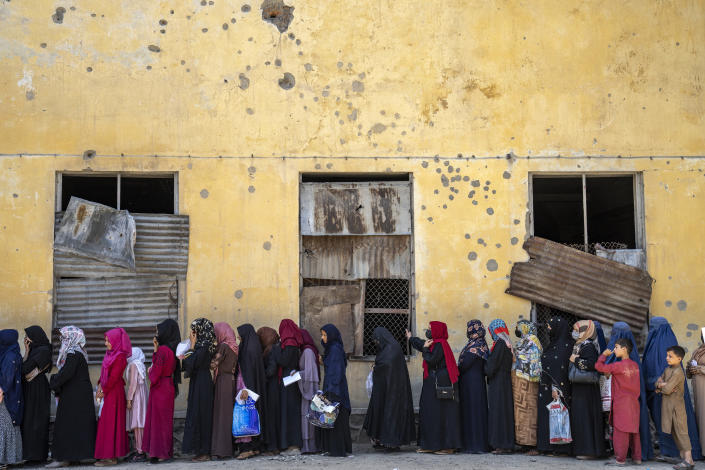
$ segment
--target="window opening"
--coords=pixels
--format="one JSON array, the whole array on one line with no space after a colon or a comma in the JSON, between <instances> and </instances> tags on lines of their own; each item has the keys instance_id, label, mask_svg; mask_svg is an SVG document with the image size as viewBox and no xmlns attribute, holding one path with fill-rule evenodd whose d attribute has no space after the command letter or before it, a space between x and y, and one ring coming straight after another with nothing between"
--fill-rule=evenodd
<instances>
[{"instance_id":1,"label":"window opening","mask_svg":"<svg viewBox=\"0 0 705 470\"><path fill-rule=\"evenodd\" d=\"M174 179L172 176L166 177L135 177L121 176L120 207L122 209L137 213L174 213Z\"/></svg>"},{"instance_id":2,"label":"window opening","mask_svg":"<svg viewBox=\"0 0 705 470\"><path fill-rule=\"evenodd\" d=\"M388 329L399 343L405 355L409 354L408 342L405 335L405 331L409 327L410 313L409 280L405 279L366 279L364 310L363 355L376 355L376 346L373 340L374 329L381 326Z\"/></svg>"},{"instance_id":3,"label":"window opening","mask_svg":"<svg viewBox=\"0 0 705 470\"><path fill-rule=\"evenodd\" d=\"M118 209L117 196L118 180L116 175L106 176L86 176L62 175L61 194L61 210L65 211L72 196L102 204L114 208Z\"/></svg>"}]
</instances>

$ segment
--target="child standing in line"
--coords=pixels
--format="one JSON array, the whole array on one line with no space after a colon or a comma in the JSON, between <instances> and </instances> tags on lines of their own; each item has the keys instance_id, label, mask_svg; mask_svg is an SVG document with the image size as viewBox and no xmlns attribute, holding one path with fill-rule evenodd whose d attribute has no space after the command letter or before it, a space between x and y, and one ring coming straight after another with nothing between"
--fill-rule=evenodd
<instances>
[{"instance_id":1,"label":"child standing in line","mask_svg":"<svg viewBox=\"0 0 705 470\"><path fill-rule=\"evenodd\" d=\"M639 398L640 392L640 375L639 366L629 358L632 347L631 342L625 338L620 338L615 342L614 353L619 361L609 364L605 364L606 358L614 352L606 348L595 365L595 369L603 374L612 374L612 406L613 442L615 453L615 460L608 465L625 466L627 454L631 445L632 462L636 465L641 465L642 454L639 430L640 410Z\"/></svg>"},{"instance_id":2,"label":"child standing in line","mask_svg":"<svg viewBox=\"0 0 705 470\"><path fill-rule=\"evenodd\" d=\"M666 361L668 366L655 384L656 393L662 393L661 429L663 433L671 434L684 461L672 467L677 470L694 468L694 462L692 458L690 438L688 432L687 420L684 397L684 390L685 376L681 367L681 362L686 353L681 346L676 345L667 349Z\"/></svg>"},{"instance_id":3,"label":"child standing in line","mask_svg":"<svg viewBox=\"0 0 705 470\"><path fill-rule=\"evenodd\" d=\"M146 370L144 362L145 358L144 352L139 347L132 347L132 354L128 360L127 373L128 382L127 403L127 411L126 422L128 431L133 430L134 436L136 453L131 458L131 462L141 462L146 461L146 455L142 447L147 405L147 393Z\"/></svg>"}]
</instances>

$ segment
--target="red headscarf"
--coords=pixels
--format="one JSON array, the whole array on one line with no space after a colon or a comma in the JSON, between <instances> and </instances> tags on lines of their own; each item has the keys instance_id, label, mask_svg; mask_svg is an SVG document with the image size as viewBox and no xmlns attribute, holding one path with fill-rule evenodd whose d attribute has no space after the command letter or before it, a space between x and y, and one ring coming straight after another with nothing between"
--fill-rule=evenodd
<instances>
[{"instance_id":1,"label":"red headscarf","mask_svg":"<svg viewBox=\"0 0 705 470\"><path fill-rule=\"evenodd\" d=\"M281 344L281 348L283 349L287 346L293 346L300 348L303 343L303 338L300 330L293 320L289 319L283 319L280 324L279 329L279 333Z\"/></svg>"},{"instance_id":2,"label":"red headscarf","mask_svg":"<svg viewBox=\"0 0 705 470\"><path fill-rule=\"evenodd\" d=\"M315 344L314 340L308 331L304 329L299 329L302 336L302 341L301 350L302 354L305 349L311 349L315 355L316 364L318 365L319 376L320 378L320 370L319 351Z\"/></svg>"},{"instance_id":3,"label":"red headscarf","mask_svg":"<svg viewBox=\"0 0 705 470\"><path fill-rule=\"evenodd\" d=\"M126 361L132 354L132 347L129 337L123 328L116 328L110 330L105 333L105 336L108 340L112 349L106 351L102 365L100 377L100 385L105 386L108 380L109 370L110 367L122 354Z\"/></svg>"},{"instance_id":4,"label":"red headscarf","mask_svg":"<svg viewBox=\"0 0 705 470\"><path fill-rule=\"evenodd\" d=\"M448 336L447 326L444 322L432 321L430 323L433 343L428 349L432 351L436 344L440 344L443 349L445 361L450 380L452 384L456 383L458 381L459 371L451 348L447 340ZM423 362L424 374L424 379L428 377L428 365L426 361Z\"/></svg>"}]
</instances>

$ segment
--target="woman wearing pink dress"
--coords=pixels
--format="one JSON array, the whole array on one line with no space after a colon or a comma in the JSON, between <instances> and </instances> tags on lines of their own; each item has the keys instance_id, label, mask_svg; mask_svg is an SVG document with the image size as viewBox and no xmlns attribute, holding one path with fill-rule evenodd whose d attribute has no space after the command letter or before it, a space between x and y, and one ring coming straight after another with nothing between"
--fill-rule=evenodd
<instances>
[{"instance_id":1,"label":"woman wearing pink dress","mask_svg":"<svg viewBox=\"0 0 705 470\"><path fill-rule=\"evenodd\" d=\"M154 339L154 353L152 359L152 364L148 371L150 386L144 430L142 449L154 462L168 460L173 457L173 427L174 401L180 379L180 369L175 354L176 347L180 341L180 333L178 325L172 318L160 323L157 327L157 334Z\"/></svg>"},{"instance_id":2,"label":"woman wearing pink dress","mask_svg":"<svg viewBox=\"0 0 705 470\"><path fill-rule=\"evenodd\" d=\"M121 328L117 328L108 331L105 335L105 342L107 349L103 362L96 398L104 400L98 423L95 452L96 466L103 467L117 464L117 458L127 455L129 451L129 441L126 429L126 403L123 374L132 350L128 334Z\"/></svg>"},{"instance_id":3,"label":"woman wearing pink dress","mask_svg":"<svg viewBox=\"0 0 705 470\"><path fill-rule=\"evenodd\" d=\"M127 401L127 411L126 422L128 431L133 431L136 451L130 461L137 462L141 462L146 460L146 455L143 449L143 435L145 423L147 404L147 389L145 361L145 356L141 348L133 347L131 356L128 360L127 373L128 382Z\"/></svg>"}]
</instances>

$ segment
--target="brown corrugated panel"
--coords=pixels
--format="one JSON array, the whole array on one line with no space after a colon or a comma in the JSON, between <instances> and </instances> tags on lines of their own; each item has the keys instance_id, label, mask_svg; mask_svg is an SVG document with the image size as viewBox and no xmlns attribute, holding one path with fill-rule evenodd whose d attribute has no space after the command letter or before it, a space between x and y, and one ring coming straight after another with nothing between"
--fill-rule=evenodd
<instances>
[{"instance_id":1,"label":"brown corrugated panel","mask_svg":"<svg viewBox=\"0 0 705 470\"><path fill-rule=\"evenodd\" d=\"M602 258L538 237L532 237L524 243L524 248L529 254L531 259L527 262L516 263L512 269L510 283L507 293L610 325L618 321L624 321L637 331L641 330L647 319L653 280L646 271L620 263Z\"/></svg>"},{"instance_id":2,"label":"brown corrugated panel","mask_svg":"<svg viewBox=\"0 0 705 470\"><path fill-rule=\"evenodd\" d=\"M353 305L361 302L361 290L359 285L341 285L337 286L319 286L303 288L301 296L302 304L301 327L307 329L315 338L322 326L328 323L336 324L341 333L346 353L353 353L355 349L355 332L353 312Z\"/></svg>"},{"instance_id":3,"label":"brown corrugated panel","mask_svg":"<svg viewBox=\"0 0 705 470\"><path fill-rule=\"evenodd\" d=\"M411 235L411 207L410 186L409 182L371 182L369 183L305 183L301 185L300 198L300 218L301 234L318 236L331 235Z\"/></svg>"},{"instance_id":4,"label":"brown corrugated panel","mask_svg":"<svg viewBox=\"0 0 705 470\"><path fill-rule=\"evenodd\" d=\"M348 236L322 237L304 236L302 240L303 250L301 274L304 278L352 280L361 279L379 278L390 279L410 279L410 236Z\"/></svg>"},{"instance_id":5,"label":"brown corrugated panel","mask_svg":"<svg viewBox=\"0 0 705 470\"><path fill-rule=\"evenodd\" d=\"M168 275L173 275L182 280L186 278L188 262L189 236L189 216L185 215L159 214L135 214L129 214L135 219L137 236L134 248L137 274L146 273ZM54 269L57 277L93 277L135 276L135 272L88 258L54 250ZM55 234L59 227L64 213L55 213Z\"/></svg>"}]
</instances>

